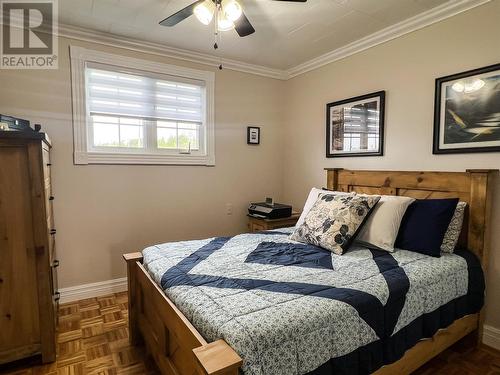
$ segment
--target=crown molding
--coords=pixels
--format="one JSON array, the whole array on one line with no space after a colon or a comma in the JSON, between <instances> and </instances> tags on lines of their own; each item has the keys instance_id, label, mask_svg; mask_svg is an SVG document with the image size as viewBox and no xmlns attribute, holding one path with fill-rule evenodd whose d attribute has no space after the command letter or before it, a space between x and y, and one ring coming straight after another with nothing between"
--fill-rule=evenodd
<instances>
[{"instance_id":1,"label":"crown molding","mask_svg":"<svg viewBox=\"0 0 500 375\"><path fill-rule=\"evenodd\" d=\"M412 32L423 28L471 9L489 2L492 0L451 0L439 6L393 25L372 34L347 45L307 61L287 70L287 79L292 78L344 58Z\"/></svg>"},{"instance_id":2,"label":"crown molding","mask_svg":"<svg viewBox=\"0 0 500 375\"><path fill-rule=\"evenodd\" d=\"M231 59L222 58L208 54L193 51L185 49L177 48L162 44L124 37L113 34L92 30L65 24L59 24L59 28L58 35L69 39L100 44L113 47L123 48L128 50L176 59L216 67L222 63L225 69L258 75L282 80L287 79L287 74L285 70L276 69Z\"/></svg>"},{"instance_id":3,"label":"crown molding","mask_svg":"<svg viewBox=\"0 0 500 375\"><path fill-rule=\"evenodd\" d=\"M212 55L169 46L164 44L139 40L65 24L59 24L59 35L70 39L127 49L138 52L151 54L211 66L217 66L222 62L225 69L227 69L282 80L287 80L378 45L441 21L489 2L492 0L450 0L440 6L436 7L374 33L361 39L307 61L289 69L277 69L232 59L220 58Z\"/></svg>"}]
</instances>

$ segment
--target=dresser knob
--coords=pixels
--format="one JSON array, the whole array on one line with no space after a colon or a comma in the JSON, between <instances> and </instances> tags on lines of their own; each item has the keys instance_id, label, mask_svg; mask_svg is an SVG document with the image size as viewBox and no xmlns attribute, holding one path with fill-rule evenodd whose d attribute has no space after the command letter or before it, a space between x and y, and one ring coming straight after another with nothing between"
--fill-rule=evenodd
<instances>
[{"instance_id":1,"label":"dresser knob","mask_svg":"<svg viewBox=\"0 0 500 375\"><path fill-rule=\"evenodd\" d=\"M49 201L53 201L54 200L54 196L50 196L49 199Z\"/></svg>"},{"instance_id":2,"label":"dresser knob","mask_svg":"<svg viewBox=\"0 0 500 375\"><path fill-rule=\"evenodd\" d=\"M54 268L59 267L59 263L60 264L59 260L54 260L52 266Z\"/></svg>"},{"instance_id":3,"label":"dresser knob","mask_svg":"<svg viewBox=\"0 0 500 375\"><path fill-rule=\"evenodd\" d=\"M51 229L50 232L51 236L52 235L56 234L56 229Z\"/></svg>"},{"instance_id":4,"label":"dresser knob","mask_svg":"<svg viewBox=\"0 0 500 375\"><path fill-rule=\"evenodd\" d=\"M54 301L57 302L60 300L60 292L56 292L54 296Z\"/></svg>"},{"instance_id":5,"label":"dresser knob","mask_svg":"<svg viewBox=\"0 0 500 375\"><path fill-rule=\"evenodd\" d=\"M4 278L0 278L0 284L2 284L4 280L2 279Z\"/></svg>"},{"instance_id":6,"label":"dresser knob","mask_svg":"<svg viewBox=\"0 0 500 375\"><path fill-rule=\"evenodd\" d=\"M11 314L9 313L8 312L5 316L6 318L10 320L11 318Z\"/></svg>"}]
</instances>

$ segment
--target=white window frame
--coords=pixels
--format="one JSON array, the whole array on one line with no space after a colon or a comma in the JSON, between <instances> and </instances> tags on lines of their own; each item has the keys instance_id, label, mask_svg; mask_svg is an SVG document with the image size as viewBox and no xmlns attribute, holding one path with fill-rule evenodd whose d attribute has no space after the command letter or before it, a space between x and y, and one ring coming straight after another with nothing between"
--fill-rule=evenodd
<instances>
[{"instance_id":1,"label":"white window frame","mask_svg":"<svg viewBox=\"0 0 500 375\"><path fill-rule=\"evenodd\" d=\"M78 165L93 164L151 164L174 165L198 165L215 166L215 125L214 116L215 74L211 72L182 67L86 49L81 47L70 46L72 86L73 117L74 153L74 163ZM201 132L204 136L205 147L202 153L194 152L190 154L182 153L146 153L128 149L121 151L106 152L100 149L90 149L88 139L88 131L91 120L88 115L86 97L86 80L85 73L87 64L94 63L113 66L127 69L138 70L147 73L173 76L201 81L205 82L205 112L204 125Z\"/></svg>"}]
</instances>

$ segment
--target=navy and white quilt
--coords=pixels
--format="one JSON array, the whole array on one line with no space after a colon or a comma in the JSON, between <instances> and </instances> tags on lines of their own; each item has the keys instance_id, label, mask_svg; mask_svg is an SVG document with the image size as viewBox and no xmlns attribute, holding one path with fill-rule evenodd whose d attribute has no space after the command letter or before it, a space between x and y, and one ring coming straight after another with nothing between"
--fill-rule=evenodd
<instances>
[{"instance_id":1,"label":"navy and white quilt","mask_svg":"<svg viewBox=\"0 0 500 375\"><path fill-rule=\"evenodd\" d=\"M401 250L391 253L353 246L342 257L317 247L288 240L292 228L273 231L164 244L150 247L143 251L144 266L166 294L192 323L208 342L223 338L244 360L242 372L249 375L318 374L367 374L398 359L420 339L432 336L439 328L444 328L462 316L479 311L483 303L484 293L484 281L479 263L471 253L464 251L435 258L413 252Z\"/></svg>"}]
</instances>

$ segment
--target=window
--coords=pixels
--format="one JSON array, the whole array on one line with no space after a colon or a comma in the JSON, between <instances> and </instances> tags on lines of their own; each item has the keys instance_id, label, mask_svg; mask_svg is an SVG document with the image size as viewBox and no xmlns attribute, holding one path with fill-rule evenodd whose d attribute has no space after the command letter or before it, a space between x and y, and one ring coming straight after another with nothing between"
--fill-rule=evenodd
<instances>
[{"instance_id":1,"label":"window","mask_svg":"<svg viewBox=\"0 0 500 375\"><path fill-rule=\"evenodd\" d=\"M375 115L378 111L372 109L368 109L364 106L354 106L350 108L344 108L344 118L343 139L343 143L339 145L339 149L345 151L351 151L355 152L360 150L373 149L377 149L379 142L379 126L377 117Z\"/></svg>"},{"instance_id":2,"label":"window","mask_svg":"<svg viewBox=\"0 0 500 375\"><path fill-rule=\"evenodd\" d=\"M75 164L105 163L110 164L180 164L213 165L215 160L214 149L213 100L214 73L195 70L91 51L77 47L71 47L73 83L73 100L75 147Z\"/></svg>"}]
</instances>

